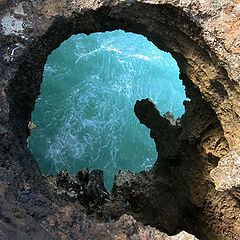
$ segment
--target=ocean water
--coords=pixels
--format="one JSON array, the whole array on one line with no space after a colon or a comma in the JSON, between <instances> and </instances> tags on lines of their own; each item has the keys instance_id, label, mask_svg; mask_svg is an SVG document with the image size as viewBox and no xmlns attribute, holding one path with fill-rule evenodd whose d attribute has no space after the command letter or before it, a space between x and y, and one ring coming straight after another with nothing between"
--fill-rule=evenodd
<instances>
[{"instance_id":1,"label":"ocean water","mask_svg":"<svg viewBox=\"0 0 240 240\"><path fill-rule=\"evenodd\" d=\"M88 36L84 34L75 35L62 43L60 47L49 55L44 71L40 95L36 102L35 108L32 114L33 121L37 126L30 137L29 146L40 166L42 173L47 174L54 174L66 167L70 173L74 174L86 166L90 169L104 169L104 179L107 189L111 189L114 175L119 169L128 169L134 172L138 172L152 167L157 158L154 141L150 137L150 130L140 124L133 111L135 101L144 98L151 98L157 106L161 114L169 111L173 112L176 118L181 116L184 112L183 102L186 98L184 87L179 79L179 70L175 61L170 54L161 51L144 37L139 35L118 30L113 32L95 33Z\"/></svg>"}]
</instances>

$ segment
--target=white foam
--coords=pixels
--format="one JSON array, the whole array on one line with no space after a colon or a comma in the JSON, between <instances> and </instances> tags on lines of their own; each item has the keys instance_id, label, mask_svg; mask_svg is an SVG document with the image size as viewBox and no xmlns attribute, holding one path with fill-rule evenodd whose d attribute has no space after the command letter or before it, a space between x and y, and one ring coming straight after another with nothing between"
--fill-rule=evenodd
<instances>
[{"instance_id":1,"label":"white foam","mask_svg":"<svg viewBox=\"0 0 240 240\"><path fill-rule=\"evenodd\" d=\"M118 53L120 53L121 55L122 51L117 49L118 48L114 48L113 46L109 46L105 49L108 51L112 51Z\"/></svg>"},{"instance_id":2,"label":"white foam","mask_svg":"<svg viewBox=\"0 0 240 240\"><path fill-rule=\"evenodd\" d=\"M146 61L150 61L152 59L150 57L142 55L143 54L135 54L131 56L136 57L138 57L136 58L142 59Z\"/></svg>"},{"instance_id":3,"label":"white foam","mask_svg":"<svg viewBox=\"0 0 240 240\"><path fill-rule=\"evenodd\" d=\"M81 54L82 55L78 55L78 58L75 62L76 65L82 58L95 55L97 53L103 49L103 47L99 47L101 48L98 48L90 52Z\"/></svg>"}]
</instances>

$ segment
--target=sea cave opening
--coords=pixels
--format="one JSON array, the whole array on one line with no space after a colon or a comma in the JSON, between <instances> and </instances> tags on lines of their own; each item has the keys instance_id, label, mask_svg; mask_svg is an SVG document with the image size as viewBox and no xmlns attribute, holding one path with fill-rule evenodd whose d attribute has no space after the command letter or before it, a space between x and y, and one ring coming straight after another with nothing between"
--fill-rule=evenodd
<instances>
[{"instance_id":1,"label":"sea cave opening","mask_svg":"<svg viewBox=\"0 0 240 240\"><path fill-rule=\"evenodd\" d=\"M184 112L183 102L186 98L185 90L179 78L179 69L175 60L170 54L160 50L151 42L141 35L131 33L120 30L110 32L96 33L88 35L82 34L74 35L62 43L60 47L50 54L44 68L43 81L41 88L41 93L36 102L35 108L32 114L32 119L36 127L30 136L29 146L40 166L42 173L47 174L56 174L65 167L70 174L75 174L85 166L91 169L100 169L104 171L104 180L107 190L111 189L115 173L122 169L126 169L137 172L151 168L157 159L157 154L154 142L150 137L149 130L144 125L140 125L133 111L135 101L144 98L150 98L156 105L162 115L168 112L172 112L175 118L181 117Z\"/></svg>"}]
</instances>

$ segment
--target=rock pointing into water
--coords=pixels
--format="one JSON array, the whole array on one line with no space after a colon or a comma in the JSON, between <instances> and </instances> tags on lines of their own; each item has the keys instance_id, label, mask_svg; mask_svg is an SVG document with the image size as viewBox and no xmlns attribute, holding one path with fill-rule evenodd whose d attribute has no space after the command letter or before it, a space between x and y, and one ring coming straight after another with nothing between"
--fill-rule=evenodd
<instances>
[{"instance_id":1,"label":"rock pointing into water","mask_svg":"<svg viewBox=\"0 0 240 240\"><path fill-rule=\"evenodd\" d=\"M148 98L146 99L142 99L141 101L137 100L135 105L134 107L134 111L136 115L140 121L140 123L146 125L148 128L153 129L164 128L168 127L170 123L166 119L161 116L156 106L152 101L152 100Z\"/></svg>"}]
</instances>

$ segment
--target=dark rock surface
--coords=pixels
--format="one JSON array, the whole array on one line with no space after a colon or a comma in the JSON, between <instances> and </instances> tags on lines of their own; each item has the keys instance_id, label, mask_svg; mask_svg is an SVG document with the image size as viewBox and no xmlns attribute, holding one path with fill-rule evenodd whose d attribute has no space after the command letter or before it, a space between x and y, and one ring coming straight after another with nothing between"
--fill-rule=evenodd
<instances>
[{"instance_id":1,"label":"dark rock surface","mask_svg":"<svg viewBox=\"0 0 240 240\"><path fill-rule=\"evenodd\" d=\"M240 9L238 0L205 1L193 0L140 0L122 1L46 0L0 0L0 239L7 239L195 239L183 231L176 236L170 237L151 227L144 227L140 222L154 226L170 234L178 233L183 229L194 234L200 239L239 239L240 227L239 185L240 109L240 48L239 41ZM190 101L184 103L186 111L181 120L181 124L174 126L170 124L166 118L162 118L152 102L148 100L139 101L135 107L136 114L140 121L151 129L151 137L155 140L158 157L156 164L151 171L129 176L128 181L117 181L113 194L109 196L101 182L101 175L99 171L88 172L86 169L74 178L63 171L56 177L42 177L39 168L27 146L27 140L30 132L28 127L34 105L40 91L43 69L48 55L72 34L120 29L144 35L161 49L170 52L179 64L180 76L186 88L186 94ZM125 213L133 215L136 220L127 215L120 216Z\"/></svg>"},{"instance_id":2,"label":"dark rock surface","mask_svg":"<svg viewBox=\"0 0 240 240\"><path fill-rule=\"evenodd\" d=\"M72 176L68 174L67 170L63 170L58 173L56 177L52 175L46 177L50 184L53 186L59 196L60 195L64 199L66 203L72 202L74 204L83 211L89 214L108 201L109 201L109 194L104 186L103 179L103 171L99 170L90 170L90 171L86 168L82 169L84 170L79 171L76 175Z\"/></svg>"}]
</instances>

